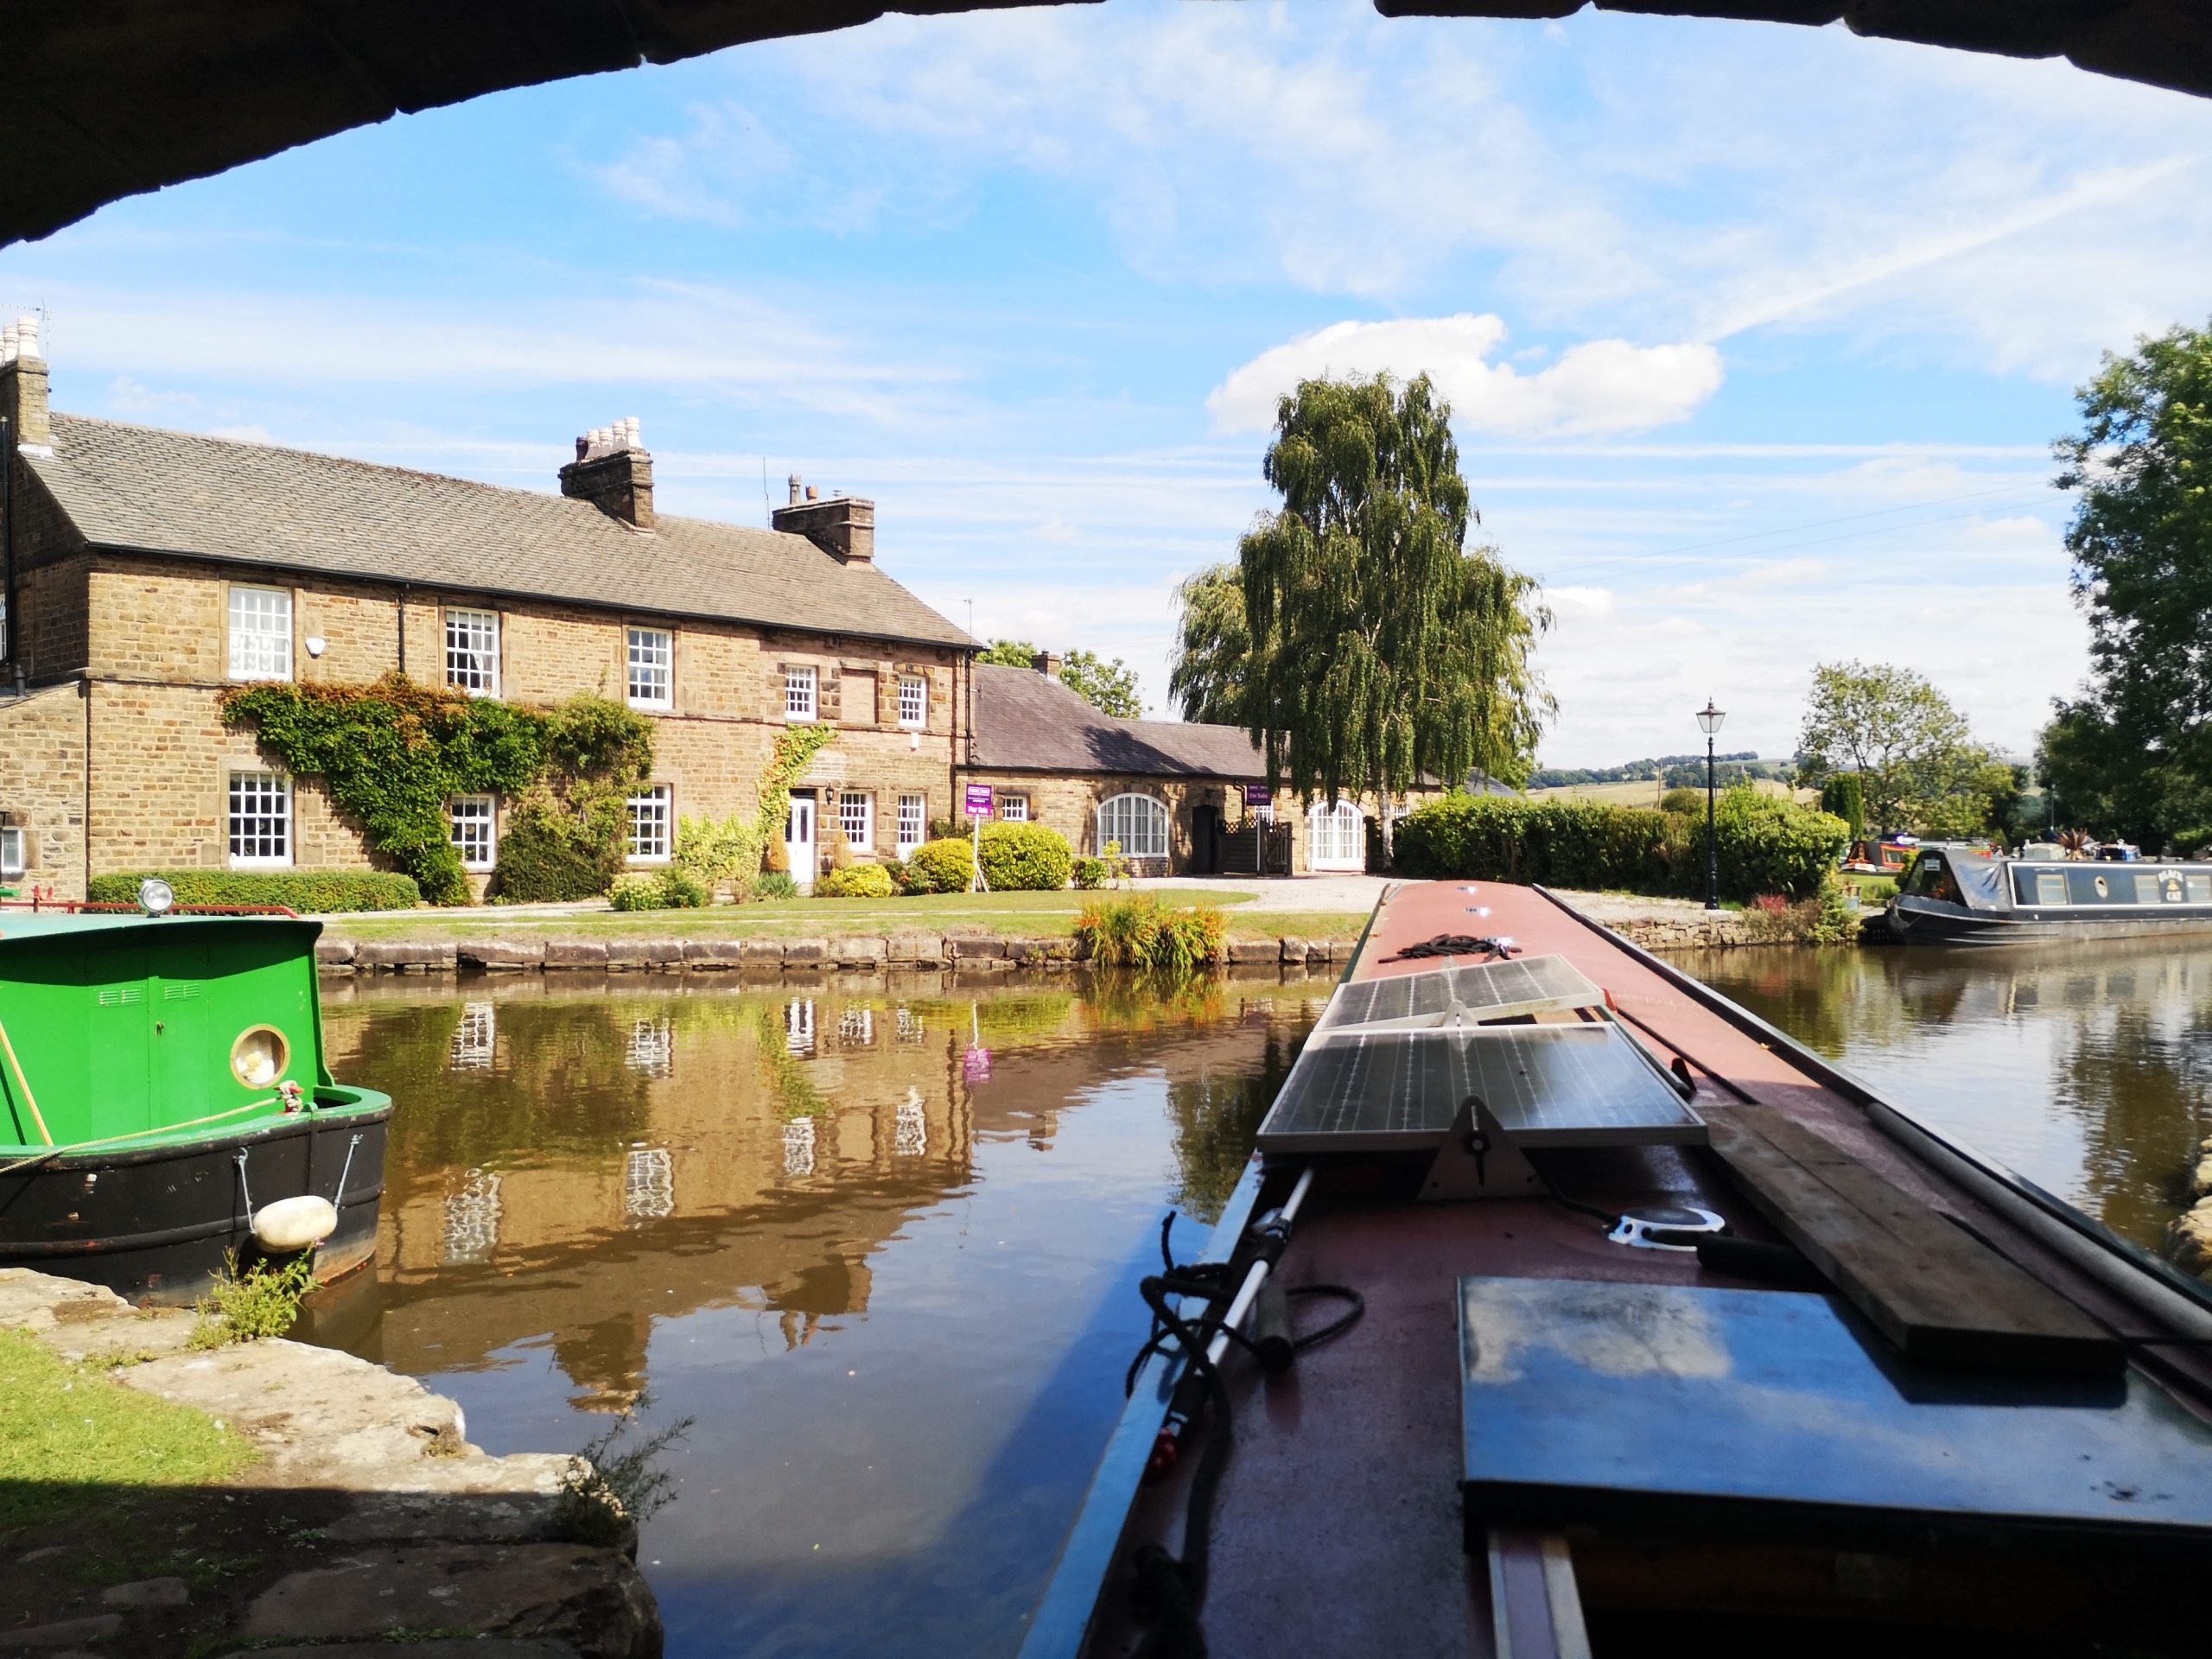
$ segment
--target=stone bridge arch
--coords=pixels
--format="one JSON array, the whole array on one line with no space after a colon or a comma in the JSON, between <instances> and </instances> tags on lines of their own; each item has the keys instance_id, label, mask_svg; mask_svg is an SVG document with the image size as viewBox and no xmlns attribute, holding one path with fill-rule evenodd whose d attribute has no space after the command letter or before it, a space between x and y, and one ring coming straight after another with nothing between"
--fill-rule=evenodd
<instances>
[{"instance_id":1,"label":"stone bridge arch","mask_svg":"<svg viewBox=\"0 0 2212 1659\"><path fill-rule=\"evenodd\" d=\"M358 126L511 88L696 56L736 44L854 26L892 11L925 15L997 9L1014 0L912 0L892 8L860 0L0 0L0 245L46 235L118 199L217 172ZM2063 56L2086 69L2200 95L2212 93L2212 6L2201 0L1594 0L1599 10L1825 26L1841 22L1859 34L2022 57ZM1584 0L1375 0L1382 15L1549 19L1581 10Z\"/></svg>"}]
</instances>

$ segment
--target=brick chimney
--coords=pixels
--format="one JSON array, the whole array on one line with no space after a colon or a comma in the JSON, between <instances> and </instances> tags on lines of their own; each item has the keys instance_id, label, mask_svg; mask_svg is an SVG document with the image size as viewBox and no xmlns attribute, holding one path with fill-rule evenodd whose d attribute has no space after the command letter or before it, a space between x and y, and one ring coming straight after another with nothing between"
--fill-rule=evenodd
<instances>
[{"instance_id":1,"label":"brick chimney","mask_svg":"<svg viewBox=\"0 0 2212 1659\"><path fill-rule=\"evenodd\" d=\"M7 418L11 439L16 443L40 447L50 446L53 441L48 398L49 379L48 365L41 355L37 319L25 317L0 328L0 416Z\"/></svg>"},{"instance_id":2,"label":"brick chimney","mask_svg":"<svg viewBox=\"0 0 2212 1659\"><path fill-rule=\"evenodd\" d=\"M776 530L804 535L825 551L849 565L872 565L874 551L874 505L872 500L836 494L822 500L812 487L803 488L799 475L792 474L789 480L791 504L773 511L772 522Z\"/></svg>"},{"instance_id":3,"label":"brick chimney","mask_svg":"<svg viewBox=\"0 0 2212 1659\"><path fill-rule=\"evenodd\" d=\"M1041 675L1056 679L1059 677L1063 664L1062 657L1058 653L1042 650L1033 654L1031 659L1033 668Z\"/></svg>"},{"instance_id":4,"label":"brick chimney","mask_svg":"<svg viewBox=\"0 0 2212 1659\"><path fill-rule=\"evenodd\" d=\"M639 443L638 418L627 417L576 438L576 460L562 467L559 475L563 495L590 502L608 515L642 531L652 530L654 519L652 457Z\"/></svg>"}]
</instances>

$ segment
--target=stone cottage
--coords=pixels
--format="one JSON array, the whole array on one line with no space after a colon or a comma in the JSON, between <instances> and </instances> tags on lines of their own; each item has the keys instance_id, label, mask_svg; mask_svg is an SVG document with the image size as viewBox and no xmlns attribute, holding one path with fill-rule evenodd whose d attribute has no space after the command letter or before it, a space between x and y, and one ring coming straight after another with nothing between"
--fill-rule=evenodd
<instances>
[{"instance_id":1,"label":"stone cottage","mask_svg":"<svg viewBox=\"0 0 2212 1659\"><path fill-rule=\"evenodd\" d=\"M779 728L823 721L839 731L793 791L792 868L805 877L833 820L858 851L888 855L923 840L930 818L954 814L955 772L965 759L975 641L875 566L872 502L793 487L767 530L656 513L651 457L630 422L581 438L552 495L297 451L52 413L35 334L18 326L0 358L0 418L7 423L4 676L0 682L0 880L79 898L91 875L176 868L371 868L371 851L312 778L294 779L218 709L225 688L252 680L364 684L394 671L484 696L544 703L584 691L622 700L655 721L656 773L631 803L629 857L641 868L669 861L679 816L749 812ZM486 796L451 802L452 835L480 888L495 862L506 803Z\"/></svg>"}]
</instances>

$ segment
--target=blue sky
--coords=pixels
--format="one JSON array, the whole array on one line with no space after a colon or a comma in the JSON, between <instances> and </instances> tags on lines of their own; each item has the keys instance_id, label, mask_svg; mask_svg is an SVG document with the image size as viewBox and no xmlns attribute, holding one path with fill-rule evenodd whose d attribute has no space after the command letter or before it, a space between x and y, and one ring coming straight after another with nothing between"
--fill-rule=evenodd
<instances>
[{"instance_id":1,"label":"blue sky","mask_svg":"<svg viewBox=\"0 0 2212 1659\"><path fill-rule=\"evenodd\" d=\"M1723 747L1789 751L1811 664L1850 655L1913 665L1955 695L1987 741L2019 749L2085 664L2046 452L2101 350L2212 310L2212 105L2072 70L1776 27L1588 15L1556 24L1379 19L1363 7L1111 4L912 20L500 96L351 133L237 172L120 204L41 244L0 251L0 308L48 307L56 404L82 413L243 435L545 489L578 431L639 416L665 511L758 523L788 472L876 499L882 563L957 622L1128 658L1162 706L1175 581L1219 557L1270 499L1259 471L1273 397L1302 372L1429 368L1446 389L1486 537L1545 582L1557 620L1539 659L1561 707L1543 758L1573 766L1693 748L1705 696L1732 710Z\"/></svg>"}]
</instances>

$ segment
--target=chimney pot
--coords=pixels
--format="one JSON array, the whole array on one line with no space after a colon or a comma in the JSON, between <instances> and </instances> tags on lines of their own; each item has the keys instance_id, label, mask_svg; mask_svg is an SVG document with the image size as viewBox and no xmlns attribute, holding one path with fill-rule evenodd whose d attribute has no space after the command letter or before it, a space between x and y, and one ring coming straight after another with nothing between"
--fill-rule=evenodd
<instances>
[{"instance_id":1,"label":"chimney pot","mask_svg":"<svg viewBox=\"0 0 2212 1659\"><path fill-rule=\"evenodd\" d=\"M1041 675L1056 679L1059 677L1064 660L1058 653L1046 651L1036 652L1032 658L1033 668Z\"/></svg>"},{"instance_id":2,"label":"chimney pot","mask_svg":"<svg viewBox=\"0 0 2212 1659\"><path fill-rule=\"evenodd\" d=\"M43 448L53 443L48 404L48 372L39 352L37 320L25 316L0 329L0 416L8 419L11 440L16 444Z\"/></svg>"},{"instance_id":3,"label":"chimney pot","mask_svg":"<svg viewBox=\"0 0 2212 1659\"><path fill-rule=\"evenodd\" d=\"M813 503L818 499L818 493L815 486L808 486L805 491L805 500L809 503Z\"/></svg>"},{"instance_id":4,"label":"chimney pot","mask_svg":"<svg viewBox=\"0 0 2212 1659\"><path fill-rule=\"evenodd\" d=\"M793 473L788 476L789 500L791 505L798 505L802 499L802 480L799 474Z\"/></svg>"}]
</instances>

